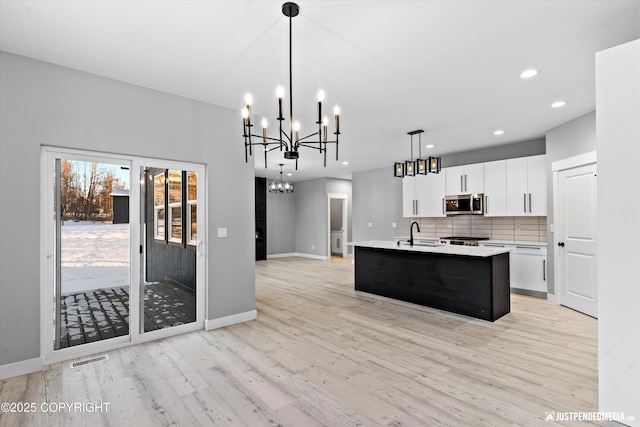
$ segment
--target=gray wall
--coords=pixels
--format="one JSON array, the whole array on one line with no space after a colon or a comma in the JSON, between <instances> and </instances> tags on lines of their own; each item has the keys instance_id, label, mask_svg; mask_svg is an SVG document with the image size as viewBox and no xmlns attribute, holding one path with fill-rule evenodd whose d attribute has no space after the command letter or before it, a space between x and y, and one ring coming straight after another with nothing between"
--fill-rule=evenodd
<instances>
[{"instance_id":1,"label":"gray wall","mask_svg":"<svg viewBox=\"0 0 640 427\"><path fill-rule=\"evenodd\" d=\"M353 193L353 216L352 225L354 241L375 240L390 240L397 236L408 235L410 220L402 217L402 180L393 176L393 169L391 163L389 167L354 173L352 177ZM392 228L392 223L396 223L397 228ZM372 227L368 228L368 223L372 223Z\"/></svg>"},{"instance_id":2,"label":"gray wall","mask_svg":"<svg viewBox=\"0 0 640 427\"><path fill-rule=\"evenodd\" d=\"M327 254L326 234L327 214L327 202L325 190L325 178L306 181L298 182L295 189L296 195L296 216L295 239L295 252L305 254L324 256Z\"/></svg>"},{"instance_id":3,"label":"gray wall","mask_svg":"<svg viewBox=\"0 0 640 427\"><path fill-rule=\"evenodd\" d=\"M550 232L550 225L553 224L553 181L551 169L551 164L554 162L596 150L596 113L592 112L548 131L546 134L546 146L547 154L546 158L547 166L547 225L548 233L547 238L548 246L547 259L548 267L547 269L548 273L547 280L549 293L555 294L554 267L554 253L555 249L554 240L554 234Z\"/></svg>"},{"instance_id":4,"label":"gray wall","mask_svg":"<svg viewBox=\"0 0 640 427\"><path fill-rule=\"evenodd\" d=\"M0 56L0 262L0 365L40 358L40 219L41 145L47 145L146 157L205 163L207 168L208 227L207 240L208 287L207 318L212 319L255 310L254 215L254 178L253 163L245 163L243 146L238 135L238 112L232 110L3 52ZM228 227L228 238L217 238L217 227ZM232 175L234 186L220 185Z\"/></svg>"},{"instance_id":5,"label":"gray wall","mask_svg":"<svg viewBox=\"0 0 640 427\"><path fill-rule=\"evenodd\" d=\"M534 140L494 147L454 154L442 157L442 167L446 167L485 162L545 154L545 139Z\"/></svg>"},{"instance_id":6,"label":"gray wall","mask_svg":"<svg viewBox=\"0 0 640 427\"><path fill-rule=\"evenodd\" d=\"M296 203L296 197L299 191L297 183L294 183L294 193L284 194L276 194L267 192L267 256L277 254L289 254L295 252ZM271 181L267 180L266 185L268 186Z\"/></svg>"},{"instance_id":7,"label":"gray wall","mask_svg":"<svg viewBox=\"0 0 640 427\"><path fill-rule=\"evenodd\" d=\"M348 221L348 240L352 240L352 188L351 181L347 180L328 178L314 179L295 183L294 197L283 195L269 195L267 199L268 231L268 255L273 255L287 253L295 253L327 257L329 248L328 243L329 234L328 221L328 201L327 194L345 194L349 197L347 201ZM280 235L276 241L274 235ZM351 254L351 249L347 252Z\"/></svg>"}]
</instances>

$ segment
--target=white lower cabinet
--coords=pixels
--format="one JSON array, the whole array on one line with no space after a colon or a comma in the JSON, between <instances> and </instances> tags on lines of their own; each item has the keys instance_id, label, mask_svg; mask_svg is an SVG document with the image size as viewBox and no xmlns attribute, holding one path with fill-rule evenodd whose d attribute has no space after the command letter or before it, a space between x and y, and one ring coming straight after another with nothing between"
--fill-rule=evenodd
<instances>
[{"instance_id":1,"label":"white lower cabinet","mask_svg":"<svg viewBox=\"0 0 640 427\"><path fill-rule=\"evenodd\" d=\"M482 246L495 247L503 247L510 250L510 286L515 292L520 291L524 291L522 293L538 296L544 296L547 292L547 247L543 245L529 244L507 244L481 243Z\"/></svg>"}]
</instances>

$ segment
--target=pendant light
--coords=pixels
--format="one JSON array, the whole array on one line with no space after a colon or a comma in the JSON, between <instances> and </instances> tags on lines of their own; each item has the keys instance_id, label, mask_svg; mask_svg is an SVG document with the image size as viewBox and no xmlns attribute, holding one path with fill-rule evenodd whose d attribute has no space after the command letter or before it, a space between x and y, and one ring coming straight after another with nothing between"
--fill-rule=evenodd
<instances>
[{"instance_id":1,"label":"pendant light","mask_svg":"<svg viewBox=\"0 0 640 427\"><path fill-rule=\"evenodd\" d=\"M293 193L294 187L292 183L290 183L283 178L283 174L282 169L284 164L279 164L280 168L280 173L278 177L272 181L267 190L271 193L283 194L286 193Z\"/></svg>"},{"instance_id":2,"label":"pendant light","mask_svg":"<svg viewBox=\"0 0 640 427\"><path fill-rule=\"evenodd\" d=\"M428 173L439 173L441 170L441 157L428 157L428 159L423 159L421 155L421 134L425 131L420 129L408 132L410 136L411 152L411 159L403 162L394 162L394 176L397 177L402 178L406 176L425 175ZM414 160L413 157L413 136L418 134L419 142L419 149L418 158Z\"/></svg>"}]
</instances>

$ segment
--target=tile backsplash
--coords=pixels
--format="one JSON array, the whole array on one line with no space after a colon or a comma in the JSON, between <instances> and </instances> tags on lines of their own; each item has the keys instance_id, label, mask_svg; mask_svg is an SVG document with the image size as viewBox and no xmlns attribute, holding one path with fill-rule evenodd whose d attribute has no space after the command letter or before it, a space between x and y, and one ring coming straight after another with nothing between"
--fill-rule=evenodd
<instances>
[{"instance_id":1,"label":"tile backsplash","mask_svg":"<svg viewBox=\"0 0 640 427\"><path fill-rule=\"evenodd\" d=\"M489 217L469 215L458 216L437 218L412 218L412 221L418 221L421 232L413 235L424 238L435 238L451 236L486 237L494 240L547 242L547 216L536 217L532 216L522 217Z\"/></svg>"}]
</instances>

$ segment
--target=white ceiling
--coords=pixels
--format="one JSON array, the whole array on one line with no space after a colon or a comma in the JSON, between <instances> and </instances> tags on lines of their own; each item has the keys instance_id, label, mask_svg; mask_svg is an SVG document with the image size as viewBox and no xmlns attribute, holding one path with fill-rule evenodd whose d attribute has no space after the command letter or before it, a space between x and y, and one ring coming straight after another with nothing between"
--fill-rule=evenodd
<instances>
[{"instance_id":1,"label":"white ceiling","mask_svg":"<svg viewBox=\"0 0 640 427\"><path fill-rule=\"evenodd\" d=\"M294 113L302 123L302 134L311 133L316 113L315 92L325 89L327 113L336 102L342 107L340 161L336 163L332 146L327 167L323 169L321 155L314 150L302 149L299 172L286 165L296 181L324 176L350 179L352 172L387 166L410 157L409 130L424 129L422 145L434 144L433 155L441 155L542 138L546 131L595 109L594 80L594 53L640 37L640 0L554 0L360 1L300 0L300 15L293 19L293 69ZM288 89L288 20L281 12L281 1L0 1L0 49L131 83L240 110L247 90L253 94L256 117L266 116L273 126L277 112L275 89L280 83ZM255 155L257 175L276 177L281 159L279 152L269 154L269 170L265 172L263 155ZM539 76L522 81L518 75L527 68L539 68ZM556 99L569 101L562 109L549 108ZM240 133L241 118L238 114L238 145L243 143ZM506 132L501 136L492 135L498 127Z\"/></svg>"}]
</instances>

